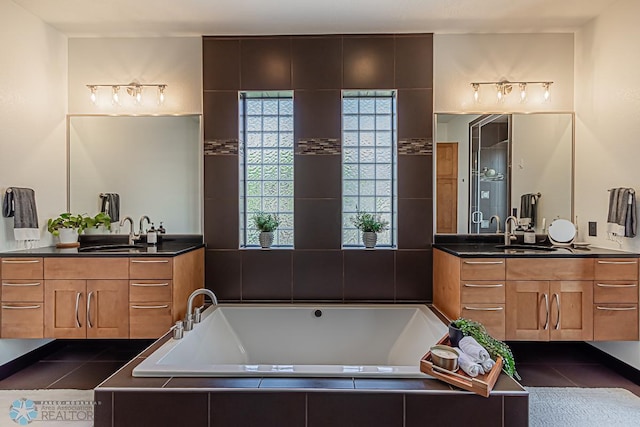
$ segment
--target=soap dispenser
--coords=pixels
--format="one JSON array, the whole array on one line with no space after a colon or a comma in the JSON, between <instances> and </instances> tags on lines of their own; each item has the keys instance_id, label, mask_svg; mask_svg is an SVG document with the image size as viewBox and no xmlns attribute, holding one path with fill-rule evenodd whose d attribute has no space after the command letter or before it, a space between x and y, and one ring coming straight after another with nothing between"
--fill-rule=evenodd
<instances>
[{"instance_id":1,"label":"soap dispenser","mask_svg":"<svg viewBox=\"0 0 640 427\"><path fill-rule=\"evenodd\" d=\"M151 245L155 245L157 242L157 231L155 228L153 222L151 226L151 227L147 232L147 243Z\"/></svg>"}]
</instances>

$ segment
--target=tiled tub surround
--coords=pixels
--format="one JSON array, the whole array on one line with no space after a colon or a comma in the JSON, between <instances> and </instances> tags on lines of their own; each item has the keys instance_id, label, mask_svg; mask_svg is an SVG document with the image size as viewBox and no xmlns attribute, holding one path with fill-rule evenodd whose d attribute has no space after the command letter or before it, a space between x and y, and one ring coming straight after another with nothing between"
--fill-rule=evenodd
<instances>
[{"instance_id":1,"label":"tiled tub surround","mask_svg":"<svg viewBox=\"0 0 640 427\"><path fill-rule=\"evenodd\" d=\"M206 151L204 160L205 190L204 216L206 251L206 285L224 302L280 301L285 302L323 301L332 302L431 302L432 224L432 55L432 34L403 34L399 35L336 35L257 37L203 37L204 130ZM397 165L398 229L398 249L368 251L357 249L342 250L341 89L397 89L397 128L398 148ZM293 250L239 250L239 160L237 151L238 131L238 91L294 90L294 183L295 241Z\"/></svg>"}]
</instances>

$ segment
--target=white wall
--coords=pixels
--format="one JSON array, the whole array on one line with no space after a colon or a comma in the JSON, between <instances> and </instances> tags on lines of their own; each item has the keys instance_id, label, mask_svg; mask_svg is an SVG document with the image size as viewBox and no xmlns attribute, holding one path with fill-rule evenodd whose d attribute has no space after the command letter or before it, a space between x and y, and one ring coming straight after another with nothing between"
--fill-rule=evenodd
<instances>
[{"instance_id":1,"label":"white wall","mask_svg":"<svg viewBox=\"0 0 640 427\"><path fill-rule=\"evenodd\" d=\"M640 3L636 0L619 0L604 11L598 18L581 28L576 35L576 172L576 211L580 229L586 231L588 221L597 221L598 237L586 237L586 232L581 233L585 240L603 247L620 248L617 244L606 239L606 226L608 195L607 189L615 187L632 187L640 191L639 163L640 159L640 120L640 82L639 78L640 58L637 42L640 38L640 28L637 23L637 18L640 14ZM595 345L640 370L640 342L620 342ZM632 239L623 238L622 250L640 251L640 236Z\"/></svg>"},{"instance_id":2,"label":"white wall","mask_svg":"<svg viewBox=\"0 0 640 427\"><path fill-rule=\"evenodd\" d=\"M574 35L565 34L434 34L434 94L435 112L500 112L573 111L574 72L573 68L574 54ZM542 89L538 86L530 88L528 102L520 104L517 88L505 99L504 104L496 104L495 89L484 85L481 90L481 104L474 103L470 83L480 81L499 81L503 79L514 81L553 81L551 88L551 99L547 102L542 102Z\"/></svg>"}]
</instances>

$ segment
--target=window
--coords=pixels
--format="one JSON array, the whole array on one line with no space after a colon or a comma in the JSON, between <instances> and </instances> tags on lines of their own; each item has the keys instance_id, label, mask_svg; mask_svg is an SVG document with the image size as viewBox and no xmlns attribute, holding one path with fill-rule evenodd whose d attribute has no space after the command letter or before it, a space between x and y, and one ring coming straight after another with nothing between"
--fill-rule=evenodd
<instances>
[{"instance_id":1,"label":"window","mask_svg":"<svg viewBox=\"0 0 640 427\"><path fill-rule=\"evenodd\" d=\"M343 174L343 247L363 246L359 231L353 226L351 219L359 210L379 215L389 223L389 229L378 236L378 246L396 247L396 215L397 207L395 183L396 171L396 91L343 91L342 98L343 140L342 158Z\"/></svg>"},{"instance_id":2,"label":"window","mask_svg":"<svg viewBox=\"0 0 640 427\"><path fill-rule=\"evenodd\" d=\"M240 136L239 141L240 173L240 237L241 247L259 247L258 232L253 225L252 218L253 213L260 211L277 215L280 225L274 234L274 247L292 247L294 240L293 231L294 181L293 106L293 93L289 91L283 92L240 92L239 115Z\"/></svg>"}]
</instances>

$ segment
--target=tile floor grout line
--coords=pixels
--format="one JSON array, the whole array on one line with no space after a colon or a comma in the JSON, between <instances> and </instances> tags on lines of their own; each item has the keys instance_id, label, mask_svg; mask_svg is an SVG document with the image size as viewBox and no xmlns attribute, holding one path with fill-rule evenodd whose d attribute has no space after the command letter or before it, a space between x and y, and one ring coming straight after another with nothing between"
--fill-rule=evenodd
<instances>
[{"instance_id":1,"label":"tile floor grout line","mask_svg":"<svg viewBox=\"0 0 640 427\"><path fill-rule=\"evenodd\" d=\"M65 378L71 374L79 369L87 363L89 362L85 361L86 362L82 363L75 368L68 372L64 375L56 380L52 383L47 386L46 389L48 389L55 384L61 380Z\"/></svg>"}]
</instances>

